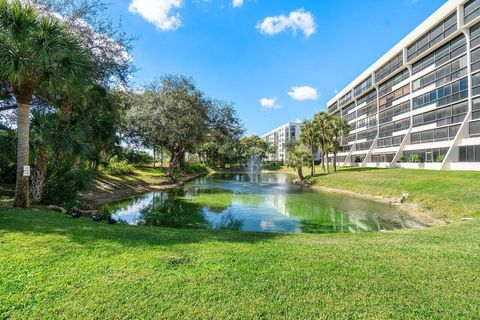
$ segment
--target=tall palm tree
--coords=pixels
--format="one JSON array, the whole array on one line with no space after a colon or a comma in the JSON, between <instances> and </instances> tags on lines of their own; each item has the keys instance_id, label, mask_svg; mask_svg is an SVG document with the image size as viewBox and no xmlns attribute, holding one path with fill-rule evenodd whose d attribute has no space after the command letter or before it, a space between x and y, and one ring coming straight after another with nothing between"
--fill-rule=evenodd
<instances>
[{"instance_id":1,"label":"tall palm tree","mask_svg":"<svg viewBox=\"0 0 480 320\"><path fill-rule=\"evenodd\" d=\"M346 120L342 117L334 116L332 119L332 124L331 131L332 135L331 146L331 151L333 154L333 162L334 172L338 171L337 170L337 155L339 151L340 147L340 138L349 134L350 130L350 126Z\"/></svg>"},{"instance_id":2,"label":"tall palm tree","mask_svg":"<svg viewBox=\"0 0 480 320\"><path fill-rule=\"evenodd\" d=\"M308 146L310 152L311 170L312 177L315 173L315 156L317 151L318 135L318 129L315 121L309 120L305 120L301 125L301 132L300 139L302 143Z\"/></svg>"},{"instance_id":3,"label":"tall palm tree","mask_svg":"<svg viewBox=\"0 0 480 320\"><path fill-rule=\"evenodd\" d=\"M332 137L332 116L328 113L323 111L316 114L314 120L316 122L318 129L318 137L319 145L322 151L322 164L324 172L328 173L329 169L328 156L328 150Z\"/></svg>"},{"instance_id":4,"label":"tall palm tree","mask_svg":"<svg viewBox=\"0 0 480 320\"><path fill-rule=\"evenodd\" d=\"M4 78L9 82L16 100L18 110L17 115L17 130L18 134L17 151L17 173L14 206L28 208L30 204L29 197L29 178L23 176L23 167L29 165L29 122L30 104L33 96L43 86L52 88L70 77L75 77L76 66L77 62L68 57L83 52L81 45L58 19L40 14L33 5L24 4L17 0L12 1L0 0L0 78Z\"/></svg>"}]
</instances>

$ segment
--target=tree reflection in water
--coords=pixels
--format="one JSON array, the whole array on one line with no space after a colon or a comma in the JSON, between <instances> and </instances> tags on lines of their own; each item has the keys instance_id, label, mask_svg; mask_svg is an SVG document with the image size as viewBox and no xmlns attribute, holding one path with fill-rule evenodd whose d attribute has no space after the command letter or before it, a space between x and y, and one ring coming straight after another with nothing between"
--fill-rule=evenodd
<instances>
[{"instance_id":1,"label":"tree reflection in water","mask_svg":"<svg viewBox=\"0 0 480 320\"><path fill-rule=\"evenodd\" d=\"M151 193L116 202L106 206L101 210L105 215L109 214L124 223L181 228L201 228L224 229L269 232L296 232L319 233L379 231L421 226L406 215L394 208L381 204L335 194L317 192L291 184L291 177L284 174L261 174L259 183L251 183L247 175L236 173L215 175L197 179L180 188L162 192Z\"/></svg>"}]
</instances>

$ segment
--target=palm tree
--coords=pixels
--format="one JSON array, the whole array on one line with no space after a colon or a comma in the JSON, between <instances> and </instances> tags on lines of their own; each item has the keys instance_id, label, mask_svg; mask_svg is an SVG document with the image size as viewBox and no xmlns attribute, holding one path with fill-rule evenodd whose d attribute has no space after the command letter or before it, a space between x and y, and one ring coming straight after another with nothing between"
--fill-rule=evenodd
<instances>
[{"instance_id":1,"label":"palm tree","mask_svg":"<svg viewBox=\"0 0 480 320\"><path fill-rule=\"evenodd\" d=\"M345 119L337 116L332 117L332 137L330 149L333 154L333 160L334 172L338 171L337 170L337 155L339 151L340 147L340 138L349 134L350 130L350 126Z\"/></svg>"},{"instance_id":2,"label":"palm tree","mask_svg":"<svg viewBox=\"0 0 480 320\"><path fill-rule=\"evenodd\" d=\"M297 172L299 179L303 181L305 178L303 174L303 166L309 163L310 161L309 153L305 150L304 146L297 146L293 151L289 153L287 157L286 162L287 167L293 168L297 170Z\"/></svg>"},{"instance_id":3,"label":"palm tree","mask_svg":"<svg viewBox=\"0 0 480 320\"><path fill-rule=\"evenodd\" d=\"M329 169L328 156L328 150L332 137L332 116L328 113L323 111L316 114L314 120L316 122L318 129L318 137L319 145L322 151L322 164L324 172L328 173Z\"/></svg>"},{"instance_id":4,"label":"palm tree","mask_svg":"<svg viewBox=\"0 0 480 320\"><path fill-rule=\"evenodd\" d=\"M79 55L83 50L80 44L58 19L45 15L41 15L32 5L24 4L17 0L12 1L0 0L0 78L6 79L11 87L16 100L18 110L17 117L17 130L18 134L17 151L17 173L14 206L28 208L30 204L29 197L29 178L23 176L23 167L29 165L29 124L30 104L33 96L43 87L53 88L70 77L75 77L76 61L70 57Z\"/></svg>"},{"instance_id":5,"label":"palm tree","mask_svg":"<svg viewBox=\"0 0 480 320\"><path fill-rule=\"evenodd\" d=\"M302 143L309 147L311 160L311 175L313 176L315 173L315 156L317 151L318 135L318 129L315 121L307 120L301 124L301 132L300 139Z\"/></svg>"}]
</instances>

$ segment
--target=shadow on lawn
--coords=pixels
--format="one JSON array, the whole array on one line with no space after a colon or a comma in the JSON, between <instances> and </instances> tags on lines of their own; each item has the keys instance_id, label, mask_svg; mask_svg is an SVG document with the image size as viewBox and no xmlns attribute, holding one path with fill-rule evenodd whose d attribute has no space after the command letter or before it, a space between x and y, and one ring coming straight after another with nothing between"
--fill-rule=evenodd
<instances>
[{"instance_id":1,"label":"shadow on lawn","mask_svg":"<svg viewBox=\"0 0 480 320\"><path fill-rule=\"evenodd\" d=\"M386 169L381 168L361 167L363 168L357 167L351 167L347 168L339 167L335 173L331 167L330 170L329 174L341 174L356 172L366 172L371 171L388 170ZM317 173L312 176L308 176L308 178L312 178L325 176L328 175L328 174L322 171L317 170Z\"/></svg>"},{"instance_id":2,"label":"shadow on lawn","mask_svg":"<svg viewBox=\"0 0 480 320\"><path fill-rule=\"evenodd\" d=\"M263 233L209 230L203 229L179 229L159 227L137 226L132 226L119 224L115 225L109 225L105 222L95 222L86 218L74 219L66 215L38 210L34 210L27 212L0 206L0 239L9 233L16 232L44 235L56 235L66 237L73 241L82 245L94 245L100 242L115 242L125 246L160 246L181 244L200 243L205 241L212 242L255 243L273 239L283 235L271 233Z\"/></svg>"}]
</instances>

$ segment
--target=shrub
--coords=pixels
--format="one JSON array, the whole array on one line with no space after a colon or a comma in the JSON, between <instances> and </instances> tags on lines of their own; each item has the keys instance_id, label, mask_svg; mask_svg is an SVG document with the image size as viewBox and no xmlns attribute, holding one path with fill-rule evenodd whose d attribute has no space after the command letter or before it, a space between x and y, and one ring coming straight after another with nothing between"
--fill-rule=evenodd
<instances>
[{"instance_id":1,"label":"shrub","mask_svg":"<svg viewBox=\"0 0 480 320\"><path fill-rule=\"evenodd\" d=\"M106 166L106 170L109 174L114 175L123 175L130 174L134 173L134 167L124 160L118 160L118 156L115 156L110 159L107 168Z\"/></svg>"},{"instance_id":2,"label":"shrub","mask_svg":"<svg viewBox=\"0 0 480 320\"><path fill-rule=\"evenodd\" d=\"M152 164L153 162L153 158L151 155L144 151L137 151L132 149L128 149L130 150L127 150L124 156L126 161L130 164L137 166L147 166Z\"/></svg>"},{"instance_id":3,"label":"shrub","mask_svg":"<svg viewBox=\"0 0 480 320\"><path fill-rule=\"evenodd\" d=\"M445 158L445 155L438 155L436 158L436 162L443 162Z\"/></svg>"},{"instance_id":4,"label":"shrub","mask_svg":"<svg viewBox=\"0 0 480 320\"><path fill-rule=\"evenodd\" d=\"M417 154L412 154L409 159L410 162L417 163L422 163L423 161L423 159Z\"/></svg>"},{"instance_id":5,"label":"shrub","mask_svg":"<svg viewBox=\"0 0 480 320\"><path fill-rule=\"evenodd\" d=\"M73 164L68 162L66 163L54 164L50 165L48 172L49 172L45 185L45 195L43 201L46 204L52 204L62 206L69 209L76 205L79 205L80 199L78 192L86 189L94 177L94 173L86 168L86 166Z\"/></svg>"},{"instance_id":6,"label":"shrub","mask_svg":"<svg viewBox=\"0 0 480 320\"><path fill-rule=\"evenodd\" d=\"M280 170L283 165L283 162L281 161L265 161L262 163L262 167L265 169L270 170Z\"/></svg>"},{"instance_id":7,"label":"shrub","mask_svg":"<svg viewBox=\"0 0 480 320\"><path fill-rule=\"evenodd\" d=\"M208 169L205 165L198 163L193 163L187 162L186 164L185 162L183 169L186 173L191 174L207 173L209 171Z\"/></svg>"},{"instance_id":8,"label":"shrub","mask_svg":"<svg viewBox=\"0 0 480 320\"><path fill-rule=\"evenodd\" d=\"M399 162L406 162L406 157L402 155L399 160Z\"/></svg>"}]
</instances>

